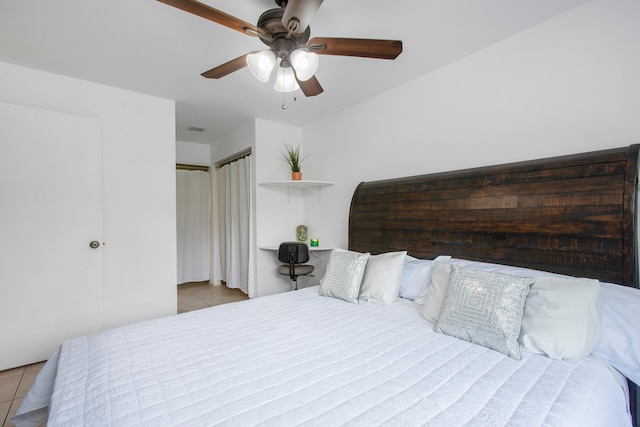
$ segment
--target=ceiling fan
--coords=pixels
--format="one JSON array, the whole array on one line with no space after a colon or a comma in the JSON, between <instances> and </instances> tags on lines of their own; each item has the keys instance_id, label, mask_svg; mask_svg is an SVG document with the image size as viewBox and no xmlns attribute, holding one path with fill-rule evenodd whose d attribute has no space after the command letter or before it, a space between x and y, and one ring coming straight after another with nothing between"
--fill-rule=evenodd
<instances>
[{"instance_id":1,"label":"ceiling fan","mask_svg":"<svg viewBox=\"0 0 640 427\"><path fill-rule=\"evenodd\" d=\"M203 77L218 79L248 66L253 75L261 81L267 82L276 66L278 70L274 89L281 92L291 92L300 88L307 97L318 95L324 91L314 74L319 64L318 55L333 55L385 59L395 59L402 51L402 41L370 39L317 37L310 39L310 29L309 24L323 0L274 0L279 7L268 10L259 17L257 25L251 24L195 0L157 0L161 2L220 24L253 37L259 37L270 49L248 53L202 73Z\"/></svg>"}]
</instances>

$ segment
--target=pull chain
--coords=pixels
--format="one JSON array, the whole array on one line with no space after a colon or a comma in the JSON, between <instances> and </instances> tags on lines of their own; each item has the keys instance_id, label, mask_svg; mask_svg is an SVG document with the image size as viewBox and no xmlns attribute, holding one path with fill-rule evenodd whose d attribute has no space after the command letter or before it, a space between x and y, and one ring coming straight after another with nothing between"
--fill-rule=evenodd
<instances>
[{"instance_id":1,"label":"pull chain","mask_svg":"<svg viewBox=\"0 0 640 427\"><path fill-rule=\"evenodd\" d=\"M289 107L287 107L285 98L286 94L284 91L282 94L283 98L283 102L281 106L281 109L285 110ZM293 99L294 102L297 101L297 98L294 94Z\"/></svg>"}]
</instances>

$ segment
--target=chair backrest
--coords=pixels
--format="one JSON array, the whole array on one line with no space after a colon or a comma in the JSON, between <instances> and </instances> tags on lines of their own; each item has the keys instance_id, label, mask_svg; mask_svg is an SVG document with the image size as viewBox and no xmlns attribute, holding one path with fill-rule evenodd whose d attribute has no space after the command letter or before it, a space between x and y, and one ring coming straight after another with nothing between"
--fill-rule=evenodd
<instances>
[{"instance_id":1,"label":"chair backrest","mask_svg":"<svg viewBox=\"0 0 640 427\"><path fill-rule=\"evenodd\" d=\"M290 264L288 263L292 262L295 264L301 264L309 261L309 252L308 247L306 243L298 242L284 242L280 244L278 252L278 260L284 263Z\"/></svg>"}]
</instances>

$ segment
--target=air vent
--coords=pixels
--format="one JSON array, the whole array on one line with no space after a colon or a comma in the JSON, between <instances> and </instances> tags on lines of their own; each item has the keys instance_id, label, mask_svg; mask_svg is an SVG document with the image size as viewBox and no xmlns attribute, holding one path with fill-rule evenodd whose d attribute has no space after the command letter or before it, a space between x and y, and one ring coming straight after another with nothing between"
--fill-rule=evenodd
<instances>
[{"instance_id":1,"label":"air vent","mask_svg":"<svg viewBox=\"0 0 640 427\"><path fill-rule=\"evenodd\" d=\"M206 129L202 128L193 126L188 126L187 129L189 131L198 132L202 132Z\"/></svg>"}]
</instances>

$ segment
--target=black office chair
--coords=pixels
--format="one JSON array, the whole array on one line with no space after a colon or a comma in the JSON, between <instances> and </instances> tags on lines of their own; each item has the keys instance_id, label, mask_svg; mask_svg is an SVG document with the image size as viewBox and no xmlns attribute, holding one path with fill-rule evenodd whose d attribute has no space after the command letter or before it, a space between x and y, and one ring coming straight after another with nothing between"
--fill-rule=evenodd
<instances>
[{"instance_id":1,"label":"black office chair","mask_svg":"<svg viewBox=\"0 0 640 427\"><path fill-rule=\"evenodd\" d=\"M314 271L314 266L305 264L304 263L309 261L309 251L308 247L305 243L297 242L284 242L280 244L278 252L278 260L287 264L279 266L278 270L279 274L288 275L293 282L297 291L297 277L303 275L309 275Z\"/></svg>"}]
</instances>

